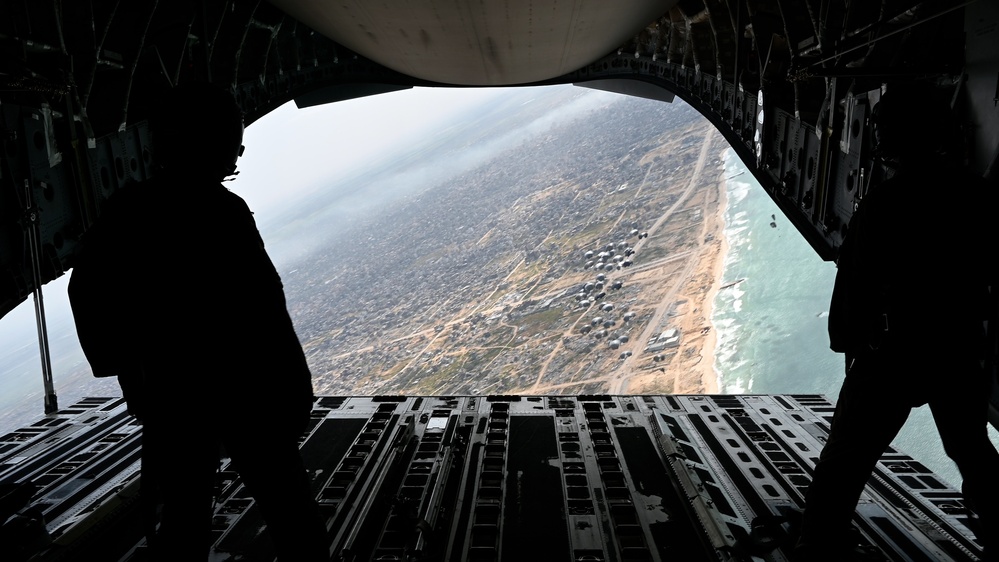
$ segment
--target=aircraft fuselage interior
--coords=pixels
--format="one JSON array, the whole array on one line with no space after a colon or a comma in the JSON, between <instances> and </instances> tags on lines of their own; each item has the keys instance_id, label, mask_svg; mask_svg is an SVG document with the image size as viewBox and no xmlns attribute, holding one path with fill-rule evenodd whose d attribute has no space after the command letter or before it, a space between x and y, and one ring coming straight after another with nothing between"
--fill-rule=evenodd
<instances>
[{"instance_id":1,"label":"aircraft fuselage interior","mask_svg":"<svg viewBox=\"0 0 999 562\"><path fill-rule=\"evenodd\" d=\"M851 217L870 186L888 173L872 149L871 114L887 83L930 82L958 114L968 168L995 189L999 179L999 3L989 0L638 0L630 2L531 1L374 3L360 0L242 0L37 2L1 0L0 13L0 317L72 269L80 241L114 192L154 176L149 111L156 94L185 81L208 80L232 91L249 125L291 100L303 108L413 88L530 87L569 84L671 103L677 96L711 122L802 238L825 261L835 260ZM319 396L302 450L331 533L332 560L572 560L789 560L792 528L831 418L832 401L820 395L644 396L591 394L572 396ZM119 398L89 398L75 405L57 405L50 366L42 366L46 403L37 423L0 439L0 483L33 483L32 494L5 489L3 498L26 528L47 535L35 541L26 530L12 560L143 560L143 542L135 517L140 432ZM980 560L981 552L959 494L902 451L889 450L878 466L854 520L872 560ZM273 560L250 497L224 465L214 525L213 560ZM991 422L999 425L999 385L995 384L999 332L990 324ZM913 217L907 238L919 245L933 238L932 217ZM960 197L959 186L940 186L940 198ZM44 519L44 532L30 521Z\"/></svg>"}]
</instances>

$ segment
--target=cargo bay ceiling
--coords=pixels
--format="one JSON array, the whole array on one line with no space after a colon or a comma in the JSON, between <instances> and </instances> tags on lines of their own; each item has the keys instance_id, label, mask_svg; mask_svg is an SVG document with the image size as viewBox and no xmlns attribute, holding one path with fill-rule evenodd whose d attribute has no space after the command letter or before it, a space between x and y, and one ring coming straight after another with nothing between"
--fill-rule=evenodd
<instances>
[{"instance_id":1,"label":"cargo bay ceiling","mask_svg":"<svg viewBox=\"0 0 999 562\"><path fill-rule=\"evenodd\" d=\"M0 132L4 147L0 163L0 313L5 314L37 288L70 269L79 238L99 215L103 202L119 188L150 177L152 146L145 118L151 99L160 91L180 82L207 79L232 89L251 122L291 99L303 107L417 86L475 87L574 84L667 101L678 95L708 118L722 133L803 236L823 259L833 259L856 203L879 170L871 155L867 117L882 85L889 80L931 78L955 102L968 132L969 161L976 171L988 175L996 158L999 60L998 3L984 0L963 3L905 0L647 0L630 2L531 0L369 2L353 0L50 1L1 1L0 9ZM930 218L914 217L915 230Z\"/></svg>"}]
</instances>

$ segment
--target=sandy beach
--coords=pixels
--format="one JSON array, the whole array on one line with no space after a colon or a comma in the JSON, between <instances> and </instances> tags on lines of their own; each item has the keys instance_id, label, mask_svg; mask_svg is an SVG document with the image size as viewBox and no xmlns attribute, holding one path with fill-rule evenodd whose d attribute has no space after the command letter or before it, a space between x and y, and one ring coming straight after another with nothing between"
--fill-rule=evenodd
<instances>
[{"instance_id":1,"label":"sandy beach","mask_svg":"<svg viewBox=\"0 0 999 562\"><path fill-rule=\"evenodd\" d=\"M715 351L717 332L711 322L715 296L725 281L722 277L727 246L724 235L726 202L724 170L718 167L714 189L705 190L705 214L702 253L694 274L684 291L690 302L691 312L682 324L687 338L684 346L689 349L688 353L697 357L696 361L685 361L688 372L679 373L675 394L713 394L719 392L719 375L715 369Z\"/></svg>"},{"instance_id":2,"label":"sandy beach","mask_svg":"<svg viewBox=\"0 0 999 562\"><path fill-rule=\"evenodd\" d=\"M717 243L712 253L705 257L705 268L710 271L713 282L705 297L704 305L707 311L707 318L710 325L714 309L715 298L723 282L724 264L728 249L727 241L724 235L725 223L724 217L727 206L726 186L725 177L720 177L718 183L719 200L713 219L713 227ZM720 374L715 368L715 350L717 342L717 332L712 325L702 344L701 354L703 358L701 371L702 387L702 393L711 394L720 392L721 387Z\"/></svg>"}]
</instances>

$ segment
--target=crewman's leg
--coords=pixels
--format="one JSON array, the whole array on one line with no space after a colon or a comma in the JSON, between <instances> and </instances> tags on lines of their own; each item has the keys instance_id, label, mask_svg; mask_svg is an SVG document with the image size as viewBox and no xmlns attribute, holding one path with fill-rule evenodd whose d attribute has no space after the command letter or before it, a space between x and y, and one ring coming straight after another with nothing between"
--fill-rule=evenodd
<instances>
[{"instance_id":1,"label":"crewman's leg","mask_svg":"<svg viewBox=\"0 0 999 562\"><path fill-rule=\"evenodd\" d=\"M225 446L235 467L260 509L274 542L278 562L313 562L330 560L329 543L325 523L322 519L296 440L262 429L261 431L227 436Z\"/></svg>"},{"instance_id":2,"label":"crewman's leg","mask_svg":"<svg viewBox=\"0 0 999 562\"><path fill-rule=\"evenodd\" d=\"M142 465L143 493L155 489L162 508L158 531L150 545L154 561L207 560L211 544L211 524L214 481L218 465L218 443L216 437L204 432L207 427L184 423L175 418L145 420L143 426L143 454Z\"/></svg>"},{"instance_id":3,"label":"crewman's leg","mask_svg":"<svg viewBox=\"0 0 999 562\"><path fill-rule=\"evenodd\" d=\"M852 548L853 544L846 544L853 514L862 492L877 462L905 422L910 411L910 404L899 400L895 386L885 375L883 361L873 356L865 356L855 360L845 379L839 396L827 441L819 457L807 494L799 545L800 559L805 549L814 553L829 553L838 548Z\"/></svg>"},{"instance_id":4,"label":"crewman's leg","mask_svg":"<svg viewBox=\"0 0 999 562\"><path fill-rule=\"evenodd\" d=\"M988 437L987 425L988 393L988 378L975 360L970 360L966 366L951 365L947 384L940 386L929 404L946 453L957 465L963 479L962 489L966 500L979 517L980 526L979 537L986 549L986 561L999 559L993 537L999 537L999 524L995 511L999 503L999 494L994 475L999 474L999 455Z\"/></svg>"}]
</instances>

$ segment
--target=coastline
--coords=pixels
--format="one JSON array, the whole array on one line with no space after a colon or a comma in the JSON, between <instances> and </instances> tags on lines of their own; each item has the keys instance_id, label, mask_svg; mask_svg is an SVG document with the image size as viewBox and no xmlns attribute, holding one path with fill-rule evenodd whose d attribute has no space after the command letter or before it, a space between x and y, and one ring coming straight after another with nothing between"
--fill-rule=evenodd
<instances>
[{"instance_id":1,"label":"coastline","mask_svg":"<svg viewBox=\"0 0 999 562\"><path fill-rule=\"evenodd\" d=\"M728 253L728 241L725 235L725 215L728 207L727 182L723 166L718 182L719 198L715 213L715 235L718 245L717 251L712 260L711 267L712 277L714 281L706 296L705 306L707 310L707 317L710 330L705 339L701 353L704 358L705 365L702 371L703 394L717 394L721 392L722 386L721 373L717 366L715 353L717 342L717 330L713 322L716 297L724 281L725 259ZM721 156L723 163L725 152L729 149L722 150Z\"/></svg>"},{"instance_id":2,"label":"coastline","mask_svg":"<svg viewBox=\"0 0 999 562\"><path fill-rule=\"evenodd\" d=\"M674 394L717 394L721 392L721 378L716 366L717 330L712 321L715 299L724 282L725 258L728 251L728 242L725 237L725 217L728 205L725 160L725 153L729 148L725 142L725 148L717 153L716 175L711 179L710 188L704 189L704 199L701 203L705 211L703 224L701 254L689 282L682 292L682 298L688 300L691 313L685 314L681 324L686 342L680 347L684 350L677 365Z\"/></svg>"},{"instance_id":3,"label":"coastline","mask_svg":"<svg viewBox=\"0 0 999 562\"><path fill-rule=\"evenodd\" d=\"M707 330L702 339L699 350L700 360L694 368L699 375L699 386L684 393L703 394L718 394L721 390L721 375L717 368L715 352L717 343L717 331L712 321L715 305L715 299L723 283L725 257L728 251L728 244L725 234L725 217L728 201L724 166L722 165L717 179L714 183L717 193L713 212L705 223L705 239L711 241L705 244L705 253L697 267L698 275L705 274L711 281L697 307L704 311L704 325ZM725 161L727 146L718 154L721 162Z\"/></svg>"},{"instance_id":4,"label":"coastline","mask_svg":"<svg viewBox=\"0 0 999 562\"><path fill-rule=\"evenodd\" d=\"M721 392L721 378L715 364L717 333L712 321L715 298L723 284L725 258L728 252L728 242L725 237L725 217L728 206L725 154L729 147L714 130L709 142L723 142L725 148L717 153L710 165L716 169L709 179L702 180L703 187L686 205L686 209L702 209L704 219L699 234L699 254L688 274L688 280L676 293L675 325L682 333L680 346L672 353L667 366L632 376L629 392L636 394L717 394Z\"/></svg>"}]
</instances>

